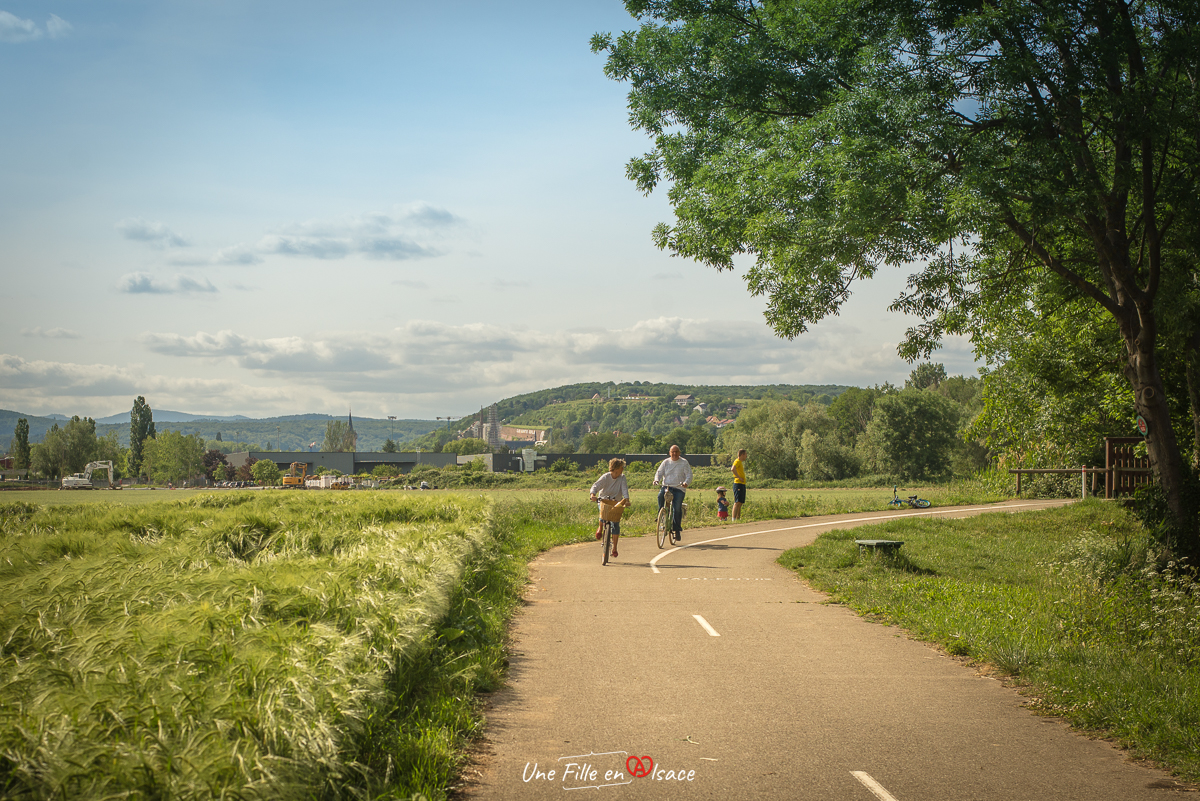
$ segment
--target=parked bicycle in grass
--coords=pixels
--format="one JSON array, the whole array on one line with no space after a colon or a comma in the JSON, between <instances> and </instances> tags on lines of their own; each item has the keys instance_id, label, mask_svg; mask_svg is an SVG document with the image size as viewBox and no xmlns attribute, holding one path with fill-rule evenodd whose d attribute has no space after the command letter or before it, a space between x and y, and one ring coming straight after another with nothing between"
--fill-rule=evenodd
<instances>
[{"instance_id":1,"label":"parked bicycle in grass","mask_svg":"<svg viewBox=\"0 0 1200 801\"><path fill-rule=\"evenodd\" d=\"M911 495L905 499L898 497L898 487L894 485L893 497L888 503L888 507L896 509L902 508L906 504L911 508L918 509L929 508L931 505L930 501L920 498L916 495Z\"/></svg>"},{"instance_id":2,"label":"parked bicycle in grass","mask_svg":"<svg viewBox=\"0 0 1200 801\"><path fill-rule=\"evenodd\" d=\"M671 532L672 542L680 543L683 514L683 502L687 488L693 478L691 466L682 456L682 452L678 445L672 445L669 451L669 457L660 464L656 472L653 484L662 486L658 496L659 510L658 530L659 534L659 548L663 547L667 530ZM670 495L670 513L666 512L668 491Z\"/></svg>"},{"instance_id":3,"label":"parked bicycle in grass","mask_svg":"<svg viewBox=\"0 0 1200 801\"><path fill-rule=\"evenodd\" d=\"M607 565L610 556L615 559L618 555L617 543L620 535L620 519L624 509L630 505L629 489L624 475L625 463L622 459L614 458L609 461L609 471L602 475L592 486L590 492L590 499L598 504L600 519L595 535L597 539L602 541L604 550L602 564Z\"/></svg>"}]
</instances>

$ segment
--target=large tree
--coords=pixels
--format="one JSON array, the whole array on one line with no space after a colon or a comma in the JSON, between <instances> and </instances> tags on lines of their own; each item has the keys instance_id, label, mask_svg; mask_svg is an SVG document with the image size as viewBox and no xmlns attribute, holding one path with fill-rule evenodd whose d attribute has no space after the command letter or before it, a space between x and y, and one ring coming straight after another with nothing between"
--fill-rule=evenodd
<instances>
[{"instance_id":1,"label":"large tree","mask_svg":"<svg viewBox=\"0 0 1200 801\"><path fill-rule=\"evenodd\" d=\"M201 434L186 435L177 430L167 430L153 438L148 437L144 440L143 465L146 473L151 479L161 482L179 482L204 473L205 440Z\"/></svg>"},{"instance_id":2,"label":"large tree","mask_svg":"<svg viewBox=\"0 0 1200 801\"><path fill-rule=\"evenodd\" d=\"M140 475L143 462L143 450L146 438L156 438L152 409L145 400L143 396L139 396L135 399L131 412L130 439L130 450L128 464L130 474L134 476Z\"/></svg>"},{"instance_id":3,"label":"large tree","mask_svg":"<svg viewBox=\"0 0 1200 801\"><path fill-rule=\"evenodd\" d=\"M322 450L326 452L353 452L356 444L356 435L353 429L345 422L338 420L328 421Z\"/></svg>"},{"instance_id":4,"label":"large tree","mask_svg":"<svg viewBox=\"0 0 1200 801\"><path fill-rule=\"evenodd\" d=\"M1200 5L1193 0L1014 0L1004 3L951 0L626 0L626 8L644 24L618 38L598 34L592 49L607 52L607 75L630 83L631 124L654 136L654 150L630 163L628 173L646 193L665 180L677 219L654 230L658 245L721 269L732 269L739 253L756 257L746 276L751 293L768 297L767 319L779 334L792 338L841 307L857 280L870 278L880 267L913 265L908 287L892 308L922 317L899 350L908 359L929 355L946 333L971 333L1041 297L1091 303L1115 322L1123 347L1122 373L1133 391L1135 410L1148 422L1147 447L1187 551L1200 553L1195 518L1185 491L1187 471L1164 391L1165 337L1195 345L1200 162L1197 87L1200 52Z\"/></svg>"},{"instance_id":5,"label":"large tree","mask_svg":"<svg viewBox=\"0 0 1200 801\"><path fill-rule=\"evenodd\" d=\"M18 418L16 425L12 445L12 450L15 461L15 468L20 469L27 469L30 465L30 459L29 426L27 418Z\"/></svg>"}]
</instances>

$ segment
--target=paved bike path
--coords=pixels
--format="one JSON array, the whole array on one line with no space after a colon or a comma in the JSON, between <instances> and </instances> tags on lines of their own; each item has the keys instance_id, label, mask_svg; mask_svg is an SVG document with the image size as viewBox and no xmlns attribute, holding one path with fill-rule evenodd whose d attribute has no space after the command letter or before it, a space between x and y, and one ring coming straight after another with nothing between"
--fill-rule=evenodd
<instances>
[{"instance_id":1,"label":"paved bike path","mask_svg":"<svg viewBox=\"0 0 1200 801\"><path fill-rule=\"evenodd\" d=\"M527 606L515 619L509 683L489 704L487 738L463 792L468 798L695 798L830 799L916 801L920 799L1163 799L1171 782L1166 774L1134 765L1110 745L1072 733L1059 721L1030 714L1017 693L889 627L870 623L812 590L774 562L783 549L811 543L820 532L906 516L962 517L986 511L1016 512L1051 506L1054 502L1019 502L992 506L858 514L685 530L683 548L659 552L653 537L621 539L619 559L602 568L598 543L557 547L534 560Z\"/></svg>"}]
</instances>

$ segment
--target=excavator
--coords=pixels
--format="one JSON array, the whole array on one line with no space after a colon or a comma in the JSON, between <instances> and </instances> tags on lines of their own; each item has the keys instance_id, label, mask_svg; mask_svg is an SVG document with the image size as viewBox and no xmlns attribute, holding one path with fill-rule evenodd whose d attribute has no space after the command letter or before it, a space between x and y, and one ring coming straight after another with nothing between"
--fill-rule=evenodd
<instances>
[{"instance_id":1,"label":"excavator","mask_svg":"<svg viewBox=\"0 0 1200 801\"><path fill-rule=\"evenodd\" d=\"M113 479L113 461L96 461L88 463L82 473L77 473L61 478L61 489L93 489L92 474L97 469L103 469L107 471L108 489L120 489L120 485L115 483Z\"/></svg>"},{"instance_id":2,"label":"excavator","mask_svg":"<svg viewBox=\"0 0 1200 801\"><path fill-rule=\"evenodd\" d=\"M305 463L295 462L290 464L288 475L284 476L282 480L283 488L293 488L302 489L306 488L307 464Z\"/></svg>"}]
</instances>

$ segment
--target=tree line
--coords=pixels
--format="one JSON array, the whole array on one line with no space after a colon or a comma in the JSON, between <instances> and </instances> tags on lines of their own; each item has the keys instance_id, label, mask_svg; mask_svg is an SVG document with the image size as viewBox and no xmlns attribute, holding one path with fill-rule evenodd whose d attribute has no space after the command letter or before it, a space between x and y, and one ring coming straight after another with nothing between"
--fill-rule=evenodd
<instances>
[{"instance_id":1,"label":"tree line","mask_svg":"<svg viewBox=\"0 0 1200 801\"><path fill-rule=\"evenodd\" d=\"M981 428L991 446L1022 459L1054 461L1094 447L1097 433L1141 433L1157 484L1145 497L1146 519L1169 550L1200 558L1200 193L1200 95L1196 90L1200 44L1200 4L1153 0L1136 4L1115 0L961 5L940 0L871 6L871 13L835 13L817 0L625 0L638 26L615 37L601 32L591 40L610 78L629 84L629 121L654 140L649 152L628 162L627 174L644 194L667 184L675 219L652 231L657 246L724 271L750 258L746 288L767 301L766 320L782 337L793 338L840 309L860 282L901 264L916 268L890 309L917 317L898 350L908 360L927 358L947 335L968 335L988 368Z\"/></svg>"}]
</instances>

